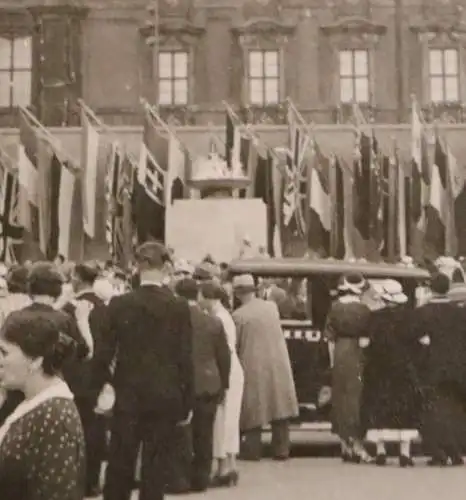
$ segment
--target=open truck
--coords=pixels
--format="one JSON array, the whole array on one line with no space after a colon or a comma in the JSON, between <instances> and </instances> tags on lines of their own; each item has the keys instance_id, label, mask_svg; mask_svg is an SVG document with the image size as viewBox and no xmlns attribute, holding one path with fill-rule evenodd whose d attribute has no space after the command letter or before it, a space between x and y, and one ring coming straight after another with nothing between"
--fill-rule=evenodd
<instances>
[{"instance_id":1,"label":"open truck","mask_svg":"<svg viewBox=\"0 0 466 500\"><path fill-rule=\"evenodd\" d=\"M291 362L300 411L299 417L292 424L292 440L294 431L330 431L329 413L331 406L331 398L325 396L330 394L331 371L328 345L324 337L323 332L328 312L332 302L339 278L346 273L360 273L369 280L395 279L401 283L411 306L415 307L419 299L419 292L425 285L430 276L429 272L423 269L398 265L354 262L331 260L317 260L286 258L273 258L269 259L252 259L236 260L230 263L229 268L231 275L252 274L259 284L262 279L272 278L292 281L304 288L305 302L304 315L301 310L295 319L292 314L281 320Z\"/></svg>"}]
</instances>

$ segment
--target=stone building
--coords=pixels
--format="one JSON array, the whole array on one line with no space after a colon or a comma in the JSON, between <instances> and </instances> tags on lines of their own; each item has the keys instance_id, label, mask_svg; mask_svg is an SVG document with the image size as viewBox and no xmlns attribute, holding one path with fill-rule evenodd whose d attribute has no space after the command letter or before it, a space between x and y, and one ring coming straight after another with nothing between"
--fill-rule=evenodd
<instances>
[{"instance_id":1,"label":"stone building","mask_svg":"<svg viewBox=\"0 0 466 500\"><path fill-rule=\"evenodd\" d=\"M251 122L283 123L286 96L290 96L309 122L328 124L347 121L352 100L358 101L362 110L376 123L399 123L408 121L412 94L416 95L428 119L440 116L443 120L462 122L465 115L463 104L466 100L465 58L466 26L462 6L466 6L465 0L43 0L2 0L0 4L0 126L15 126L17 104L30 106L47 126L71 126L79 124L78 99L82 98L110 125L138 125L141 120L140 97L159 104L163 116L181 125L203 125L224 123L222 100L228 101Z\"/></svg>"}]
</instances>

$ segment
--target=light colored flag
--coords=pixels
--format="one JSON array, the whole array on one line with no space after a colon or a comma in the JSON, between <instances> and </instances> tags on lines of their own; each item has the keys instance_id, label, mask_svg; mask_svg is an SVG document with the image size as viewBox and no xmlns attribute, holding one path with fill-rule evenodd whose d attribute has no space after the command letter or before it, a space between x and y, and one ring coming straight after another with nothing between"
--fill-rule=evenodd
<instances>
[{"instance_id":1,"label":"light colored flag","mask_svg":"<svg viewBox=\"0 0 466 500\"><path fill-rule=\"evenodd\" d=\"M83 108L81 112L82 133L81 140L81 153L83 173L82 188L83 225L85 233L91 238L94 238L96 233L96 212L97 182L98 166L100 143L100 134L96 127L92 124L90 118Z\"/></svg>"}]
</instances>

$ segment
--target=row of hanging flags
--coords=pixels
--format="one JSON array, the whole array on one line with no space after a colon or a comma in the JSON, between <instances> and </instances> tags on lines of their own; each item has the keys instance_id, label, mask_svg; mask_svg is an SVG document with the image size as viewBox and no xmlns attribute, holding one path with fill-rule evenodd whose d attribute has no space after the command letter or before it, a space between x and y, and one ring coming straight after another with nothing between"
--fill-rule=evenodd
<instances>
[{"instance_id":1,"label":"row of hanging flags","mask_svg":"<svg viewBox=\"0 0 466 500\"><path fill-rule=\"evenodd\" d=\"M289 99L288 104L288 144L282 149L268 147L251 126L243 122L226 102L226 135L224 140L211 136L211 153L222 151L229 169L240 162L251 181L249 187L238 192L237 196L262 198L267 208L269 255L306 256L396 261L408 254L419 260L440 255L458 254L457 222L461 218L455 205L465 192L465 172L436 128L434 162L429 160L427 132L415 101L412 109L411 162L401 161L396 141L389 152L382 151L374 131L364 120L358 106L354 106L355 150L350 162L321 148L312 129ZM81 102L82 125L81 148L81 165L76 165L55 137L27 109L20 109L20 141L16 160L0 146L0 260L9 263L27 257L54 259L58 254L69 260L78 260L91 255L125 265L131 260L135 244L152 239L164 241L166 216L174 200L193 196L188 180L196 159L171 126L162 119L155 108L144 102L144 129L139 158L135 158L119 141L106 139L109 131L85 103ZM106 255L98 255L105 241Z\"/></svg>"}]
</instances>

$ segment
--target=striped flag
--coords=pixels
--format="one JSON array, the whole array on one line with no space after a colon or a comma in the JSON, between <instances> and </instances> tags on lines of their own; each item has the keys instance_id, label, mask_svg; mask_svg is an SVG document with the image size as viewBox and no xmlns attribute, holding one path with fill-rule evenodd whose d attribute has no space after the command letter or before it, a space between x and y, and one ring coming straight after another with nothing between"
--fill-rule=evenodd
<instances>
[{"instance_id":1,"label":"striped flag","mask_svg":"<svg viewBox=\"0 0 466 500\"><path fill-rule=\"evenodd\" d=\"M0 151L0 176L1 180L0 191L0 222L1 226L0 237L0 261L4 262L8 265L17 262L19 247L23 242L23 228L20 223L19 202L19 185L17 172L13 172L9 161L4 157L4 153Z\"/></svg>"},{"instance_id":2,"label":"striped flag","mask_svg":"<svg viewBox=\"0 0 466 500\"><path fill-rule=\"evenodd\" d=\"M82 106L81 111L81 123L82 127L81 144L81 162L83 171L82 184L82 191L83 225L86 235L91 238L95 238L96 234L96 217L97 185L100 142L100 133L91 121L91 118Z\"/></svg>"}]
</instances>

